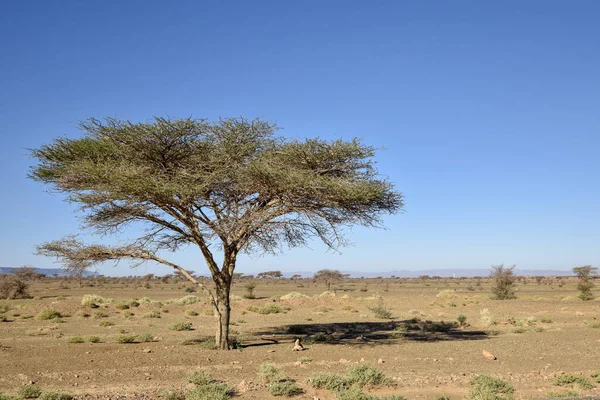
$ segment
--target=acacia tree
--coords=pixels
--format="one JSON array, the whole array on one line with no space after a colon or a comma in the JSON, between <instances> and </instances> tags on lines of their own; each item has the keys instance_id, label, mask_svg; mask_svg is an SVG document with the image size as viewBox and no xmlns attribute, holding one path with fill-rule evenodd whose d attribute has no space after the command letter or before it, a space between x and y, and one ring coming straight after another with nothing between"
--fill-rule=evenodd
<instances>
[{"instance_id":1,"label":"acacia tree","mask_svg":"<svg viewBox=\"0 0 600 400\"><path fill-rule=\"evenodd\" d=\"M111 260L134 259L134 266L147 261L152 261L172 267L206 292L217 320L216 344L219 349L227 349L229 341L230 289L238 255L242 252L278 252L286 247L303 246L316 237L332 249L344 245L343 228L356 224L372 227L380 227L382 214L399 212L403 204L403 197L390 182L380 176L374 166L375 148L363 145L359 139L329 141L318 139L293 140L275 136L276 125L267 121L238 118L211 122L206 120L157 118L143 124L111 118L103 120L91 119L79 124L83 134L79 139L59 138L30 152L37 161L29 173L32 179L49 185L81 208L84 226L99 234L114 234L133 224L142 224L143 234L122 245L85 244L72 236L38 246L38 254L56 257L69 268L82 267ZM214 287L206 286L180 266L168 260L167 255L191 244L199 249L211 274ZM218 265L213 254L215 250L222 252L223 265Z\"/></svg>"},{"instance_id":2,"label":"acacia tree","mask_svg":"<svg viewBox=\"0 0 600 400\"><path fill-rule=\"evenodd\" d=\"M589 265L587 266L577 267L573 268L573 271L579 280L577 288L580 292L579 298L585 301L594 299L594 296L592 292L592 289L595 285L593 281L594 276L598 268Z\"/></svg>"},{"instance_id":3,"label":"acacia tree","mask_svg":"<svg viewBox=\"0 0 600 400\"><path fill-rule=\"evenodd\" d=\"M327 286L327 290L329 290L333 281L341 280L349 275L345 274L342 274L339 270L323 269L318 271L314 274L313 278L317 280L323 280Z\"/></svg>"}]
</instances>

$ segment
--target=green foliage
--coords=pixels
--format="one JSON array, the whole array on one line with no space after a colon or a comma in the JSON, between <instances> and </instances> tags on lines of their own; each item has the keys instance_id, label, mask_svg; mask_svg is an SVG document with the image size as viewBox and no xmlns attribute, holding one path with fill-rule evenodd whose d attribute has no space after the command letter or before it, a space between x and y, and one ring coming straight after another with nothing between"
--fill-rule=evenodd
<instances>
[{"instance_id":1,"label":"green foliage","mask_svg":"<svg viewBox=\"0 0 600 400\"><path fill-rule=\"evenodd\" d=\"M195 388L190 390L186 395L185 400L228 400L232 398L232 390L227 384L223 383L213 383L208 385L198 386Z\"/></svg>"},{"instance_id":2,"label":"green foliage","mask_svg":"<svg viewBox=\"0 0 600 400\"><path fill-rule=\"evenodd\" d=\"M41 396L37 399L42 400L73 400L74 396L70 394L62 392L45 392L41 394Z\"/></svg>"},{"instance_id":3,"label":"green foliage","mask_svg":"<svg viewBox=\"0 0 600 400\"><path fill-rule=\"evenodd\" d=\"M298 386L295 382L288 380L277 382L270 384L267 388L271 395L276 396L292 397L300 395L304 393L304 390Z\"/></svg>"},{"instance_id":4,"label":"green foliage","mask_svg":"<svg viewBox=\"0 0 600 400\"><path fill-rule=\"evenodd\" d=\"M600 322L591 322L585 325L587 326L585 327L595 329L600 329Z\"/></svg>"},{"instance_id":5,"label":"green foliage","mask_svg":"<svg viewBox=\"0 0 600 400\"><path fill-rule=\"evenodd\" d=\"M139 336L139 340L142 342L153 342L154 340L154 336L150 333L145 333Z\"/></svg>"},{"instance_id":6,"label":"green foliage","mask_svg":"<svg viewBox=\"0 0 600 400\"><path fill-rule=\"evenodd\" d=\"M41 395L42 391L40 388L34 385L30 384L26 385L24 385L19 388L18 392L18 396L24 399L30 399L37 398Z\"/></svg>"},{"instance_id":7,"label":"green foliage","mask_svg":"<svg viewBox=\"0 0 600 400\"><path fill-rule=\"evenodd\" d=\"M195 371L189 374L186 378L187 381L196 385L206 385L210 384L214 382L214 380L209 372L204 370L198 370L200 371Z\"/></svg>"},{"instance_id":8,"label":"green foliage","mask_svg":"<svg viewBox=\"0 0 600 400\"><path fill-rule=\"evenodd\" d=\"M310 376L308 384L312 387L318 389L326 389L338 393L338 397L348 390L353 389L355 393L351 392L348 396L354 395L358 396L361 388L370 387L376 387L390 384L392 380L384 375L379 369L368 365L358 364L347 368L345 375L341 375L329 373L314 373ZM354 397L347 397L351 399Z\"/></svg>"},{"instance_id":9,"label":"green foliage","mask_svg":"<svg viewBox=\"0 0 600 400\"><path fill-rule=\"evenodd\" d=\"M72 337L67 340L69 344L70 343L85 343L85 339L83 337L77 336L76 337Z\"/></svg>"},{"instance_id":10,"label":"green foliage","mask_svg":"<svg viewBox=\"0 0 600 400\"><path fill-rule=\"evenodd\" d=\"M510 383L487 375L480 375L472 378L470 381L471 388L469 394L469 400L511 400L514 396L514 389Z\"/></svg>"},{"instance_id":11,"label":"green foliage","mask_svg":"<svg viewBox=\"0 0 600 400\"><path fill-rule=\"evenodd\" d=\"M496 265L492 267L491 276L493 280L492 287L492 292L495 299L500 300L516 299L515 289L516 291L516 278L513 272L514 266L509 268L502 265Z\"/></svg>"},{"instance_id":12,"label":"green foliage","mask_svg":"<svg viewBox=\"0 0 600 400\"><path fill-rule=\"evenodd\" d=\"M583 376L579 375L569 374L563 374L555 377L552 383L556 386L572 386L577 385L583 389L591 389L596 386L588 379Z\"/></svg>"},{"instance_id":13,"label":"green foliage","mask_svg":"<svg viewBox=\"0 0 600 400\"><path fill-rule=\"evenodd\" d=\"M197 316L200 314L197 311L193 310L187 310L186 313L188 316Z\"/></svg>"},{"instance_id":14,"label":"green foliage","mask_svg":"<svg viewBox=\"0 0 600 400\"><path fill-rule=\"evenodd\" d=\"M122 335L117 338L117 342L121 344L125 344L136 343L138 338L138 336L136 335Z\"/></svg>"},{"instance_id":15,"label":"green foliage","mask_svg":"<svg viewBox=\"0 0 600 400\"><path fill-rule=\"evenodd\" d=\"M352 388L342 392L338 394L337 399L340 400L406 400L406 398L402 396L397 395L381 396L377 396L369 394L364 393L360 388Z\"/></svg>"},{"instance_id":16,"label":"green foliage","mask_svg":"<svg viewBox=\"0 0 600 400\"><path fill-rule=\"evenodd\" d=\"M392 318L392 314L390 309L386 306L384 301L383 298L380 298L377 306L370 308L369 309L374 313L377 318L384 319L390 319Z\"/></svg>"},{"instance_id":17,"label":"green foliage","mask_svg":"<svg viewBox=\"0 0 600 400\"><path fill-rule=\"evenodd\" d=\"M179 322L181 323L174 324L170 326L169 327L170 330L179 331L189 331L193 330L193 327L191 322Z\"/></svg>"},{"instance_id":18,"label":"green foliage","mask_svg":"<svg viewBox=\"0 0 600 400\"><path fill-rule=\"evenodd\" d=\"M131 307L128 304L124 303L117 303L116 305L115 303L115 308L122 310L127 310Z\"/></svg>"},{"instance_id":19,"label":"green foliage","mask_svg":"<svg viewBox=\"0 0 600 400\"><path fill-rule=\"evenodd\" d=\"M176 299L169 300L168 303L172 303L173 304L182 306L187 305L195 304L199 302L199 298L197 296L193 295L188 295L183 297Z\"/></svg>"},{"instance_id":20,"label":"green foliage","mask_svg":"<svg viewBox=\"0 0 600 400\"><path fill-rule=\"evenodd\" d=\"M59 319L63 316L62 315L61 313L55 310L51 309L47 309L39 312L36 317L40 320L46 320Z\"/></svg>"},{"instance_id":21,"label":"green foliage","mask_svg":"<svg viewBox=\"0 0 600 400\"><path fill-rule=\"evenodd\" d=\"M99 326L104 327L114 326L116 324L113 322L108 320L104 320L99 323Z\"/></svg>"},{"instance_id":22,"label":"green foliage","mask_svg":"<svg viewBox=\"0 0 600 400\"><path fill-rule=\"evenodd\" d=\"M578 278L578 284L577 288L580 292L578 297L582 300L587 301L594 299L594 294L593 296L592 290L595 285L593 281L593 274L594 276L598 268L590 266L585 266L581 267L577 267L573 268L573 272L575 273Z\"/></svg>"},{"instance_id":23,"label":"green foliage","mask_svg":"<svg viewBox=\"0 0 600 400\"><path fill-rule=\"evenodd\" d=\"M97 308L105 304L107 304L111 302L111 300L102 297L98 295L87 295L87 294L83 296L81 304L82 306L86 306L92 308Z\"/></svg>"},{"instance_id":24,"label":"green foliage","mask_svg":"<svg viewBox=\"0 0 600 400\"><path fill-rule=\"evenodd\" d=\"M307 344L308 343L326 343L335 342L335 338L333 335L327 334L323 332L319 332L313 335L306 339Z\"/></svg>"},{"instance_id":25,"label":"green foliage","mask_svg":"<svg viewBox=\"0 0 600 400\"><path fill-rule=\"evenodd\" d=\"M458 315L457 320L459 324L459 326L464 327L466 325L467 317L462 313Z\"/></svg>"},{"instance_id":26,"label":"green foliage","mask_svg":"<svg viewBox=\"0 0 600 400\"><path fill-rule=\"evenodd\" d=\"M264 381L269 384L278 382L283 380L284 376L282 371L280 367L278 367L271 363L265 362L260 365L258 374L260 378Z\"/></svg>"},{"instance_id":27,"label":"green foliage","mask_svg":"<svg viewBox=\"0 0 600 400\"><path fill-rule=\"evenodd\" d=\"M99 343L101 342L101 338L98 336L90 336L88 340L89 340L90 343Z\"/></svg>"},{"instance_id":28,"label":"green foliage","mask_svg":"<svg viewBox=\"0 0 600 400\"><path fill-rule=\"evenodd\" d=\"M572 390L564 390L566 391L556 392L551 392L547 393L546 398L550 399L565 398L576 398L580 397L580 393L578 391Z\"/></svg>"},{"instance_id":29,"label":"green foliage","mask_svg":"<svg viewBox=\"0 0 600 400\"><path fill-rule=\"evenodd\" d=\"M382 371L372 366L363 364L358 364L360 365L351 366L347 368L346 374L351 383L360 387L376 387L390 384L392 380L384 375Z\"/></svg>"},{"instance_id":30,"label":"green foliage","mask_svg":"<svg viewBox=\"0 0 600 400\"><path fill-rule=\"evenodd\" d=\"M176 391L167 390L163 390L158 392L158 396L162 399L167 400L185 400L185 395L181 393Z\"/></svg>"},{"instance_id":31,"label":"green foliage","mask_svg":"<svg viewBox=\"0 0 600 400\"><path fill-rule=\"evenodd\" d=\"M551 323L553 322L552 318L548 317L542 317L540 320L540 322L545 323Z\"/></svg>"},{"instance_id":32,"label":"green foliage","mask_svg":"<svg viewBox=\"0 0 600 400\"><path fill-rule=\"evenodd\" d=\"M282 311L281 307L275 304L271 304L260 307L258 306L250 306L246 309L248 310L259 314L274 314L281 313Z\"/></svg>"}]
</instances>

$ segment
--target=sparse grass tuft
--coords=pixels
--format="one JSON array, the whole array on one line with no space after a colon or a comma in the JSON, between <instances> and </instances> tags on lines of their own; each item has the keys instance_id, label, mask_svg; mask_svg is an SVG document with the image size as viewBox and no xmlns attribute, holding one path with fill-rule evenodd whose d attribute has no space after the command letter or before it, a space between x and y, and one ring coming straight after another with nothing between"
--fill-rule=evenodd
<instances>
[{"instance_id":1,"label":"sparse grass tuft","mask_svg":"<svg viewBox=\"0 0 600 400\"><path fill-rule=\"evenodd\" d=\"M304 390L300 387L293 381L286 380L286 381L277 382L269 385L268 390L271 395L276 396L292 397L300 395L304 393Z\"/></svg>"},{"instance_id":2,"label":"sparse grass tuft","mask_svg":"<svg viewBox=\"0 0 600 400\"><path fill-rule=\"evenodd\" d=\"M169 326L170 331L171 330L178 331L189 331L193 330L192 323L190 322L182 322Z\"/></svg>"},{"instance_id":3,"label":"sparse grass tuft","mask_svg":"<svg viewBox=\"0 0 600 400\"><path fill-rule=\"evenodd\" d=\"M74 336L76 337L72 337L67 340L69 344L70 343L85 343L85 339L84 338L79 336Z\"/></svg>"},{"instance_id":4,"label":"sparse grass tuft","mask_svg":"<svg viewBox=\"0 0 600 400\"><path fill-rule=\"evenodd\" d=\"M196 385L202 386L204 385L208 385L214 382L214 380L209 372L204 370L198 370L200 371L195 371L189 374L186 378L187 381Z\"/></svg>"},{"instance_id":5,"label":"sparse grass tuft","mask_svg":"<svg viewBox=\"0 0 600 400\"><path fill-rule=\"evenodd\" d=\"M198 386L187 393L184 400L228 400L232 398L232 390L227 384L221 383L213 383L208 385Z\"/></svg>"},{"instance_id":6,"label":"sparse grass tuft","mask_svg":"<svg viewBox=\"0 0 600 400\"><path fill-rule=\"evenodd\" d=\"M115 325L114 322L108 320L104 320L99 323L99 326L104 327L113 326Z\"/></svg>"},{"instance_id":7,"label":"sparse grass tuft","mask_svg":"<svg viewBox=\"0 0 600 400\"><path fill-rule=\"evenodd\" d=\"M503 380L484 375L480 375L472 378L470 381L471 389L469 393L469 399L474 400L509 400L513 399L514 393L514 389L510 383Z\"/></svg>"},{"instance_id":8,"label":"sparse grass tuft","mask_svg":"<svg viewBox=\"0 0 600 400\"><path fill-rule=\"evenodd\" d=\"M552 318L548 317L542 317L540 320L540 322L545 323L551 323L553 322Z\"/></svg>"},{"instance_id":9,"label":"sparse grass tuft","mask_svg":"<svg viewBox=\"0 0 600 400\"><path fill-rule=\"evenodd\" d=\"M369 309L374 313L377 318L384 319L390 319L392 318L392 314L390 309L386 306L383 299L381 298L377 306L370 308Z\"/></svg>"},{"instance_id":10,"label":"sparse grass tuft","mask_svg":"<svg viewBox=\"0 0 600 400\"><path fill-rule=\"evenodd\" d=\"M169 300L168 303L172 303L173 304L182 306L185 305L189 305L198 303L199 299L197 296L193 295L188 295L181 298Z\"/></svg>"},{"instance_id":11,"label":"sparse grass tuft","mask_svg":"<svg viewBox=\"0 0 600 400\"><path fill-rule=\"evenodd\" d=\"M70 400L74 399L74 396L70 394L66 393L58 392L45 392L41 394L41 396L37 399L40 400Z\"/></svg>"},{"instance_id":12,"label":"sparse grass tuft","mask_svg":"<svg viewBox=\"0 0 600 400\"><path fill-rule=\"evenodd\" d=\"M101 338L98 336L90 336L92 337L88 337L90 338L88 339L90 343L99 343L101 342Z\"/></svg>"},{"instance_id":13,"label":"sparse grass tuft","mask_svg":"<svg viewBox=\"0 0 600 400\"><path fill-rule=\"evenodd\" d=\"M37 314L37 319L42 320L46 320L59 319L63 316L62 315L61 313L55 310L51 309L45 309L47 310L43 310Z\"/></svg>"},{"instance_id":14,"label":"sparse grass tuft","mask_svg":"<svg viewBox=\"0 0 600 400\"><path fill-rule=\"evenodd\" d=\"M18 396L24 399L30 399L37 398L42 394L42 390L38 387L34 385L30 384L26 385L24 385L19 388L18 392Z\"/></svg>"},{"instance_id":15,"label":"sparse grass tuft","mask_svg":"<svg viewBox=\"0 0 600 400\"><path fill-rule=\"evenodd\" d=\"M86 306L92 308L97 308L105 304L109 304L112 300L104 298L98 295L84 295L82 299L81 304L82 306Z\"/></svg>"},{"instance_id":16,"label":"sparse grass tuft","mask_svg":"<svg viewBox=\"0 0 600 400\"><path fill-rule=\"evenodd\" d=\"M308 298L308 296L300 293L298 292L290 292L280 297L281 300L285 300L297 298Z\"/></svg>"},{"instance_id":17,"label":"sparse grass tuft","mask_svg":"<svg viewBox=\"0 0 600 400\"><path fill-rule=\"evenodd\" d=\"M583 389L591 389L596 386L588 379L583 376L579 375L569 374L562 374L564 375L559 375L555 377L552 383L556 386L572 386L577 385Z\"/></svg>"},{"instance_id":18,"label":"sparse grass tuft","mask_svg":"<svg viewBox=\"0 0 600 400\"><path fill-rule=\"evenodd\" d=\"M122 335L117 338L117 342L123 344L137 343L138 336L136 335Z\"/></svg>"},{"instance_id":19,"label":"sparse grass tuft","mask_svg":"<svg viewBox=\"0 0 600 400\"><path fill-rule=\"evenodd\" d=\"M258 374L261 379L267 383L272 384L281 381L284 377L283 373L280 367L278 367L271 363L265 362L260 365Z\"/></svg>"},{"instance_id":20,"label":"sparse grass tuft","mask_svg":"<svg viewBox=\"0 0 600 400\"><path fill-rule=\"evenodd\" d=\"M575 398L580 397L580 393L578 391L572 390L564 390L566 391L558 392L550 392L545 396L549 399L562 398Z\"/></svg>"},{"instance_id":21,"label":"sparse grass tuft","mask_svg":"<svg viewBox=\"0 0 600 400\"><path fill-rule=\"evenodd\" d=\"M193 310L187 310L186 313L186 315L191 316L197 316L200 314L197 311Z\"/></svg>"},{"instance_id":22,"label":"sparse grass tuft","mask_svg":"<svg viewBox=\"0 0 600 400\"><path fill-rule=\"evenodd\" d=\"M249 306L246 310L251 311L260 314L275 314L283 312L282 308L275 304L268 304L270 305L260 306L262 307L256 306Z\"/></svg>"}]
</instances>

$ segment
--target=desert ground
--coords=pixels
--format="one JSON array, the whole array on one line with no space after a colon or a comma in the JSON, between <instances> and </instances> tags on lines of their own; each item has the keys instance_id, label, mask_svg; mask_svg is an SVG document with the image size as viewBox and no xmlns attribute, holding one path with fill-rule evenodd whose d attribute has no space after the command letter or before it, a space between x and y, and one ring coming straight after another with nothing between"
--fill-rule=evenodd
<instances>
[{"instance_id":1,"label":"desert ground","mask_svg":"<svg viewBox=\"0 0 600 400\"><path fill-rule=\"evenodd\" d=\"M74 278L44 278L33 283L29 289L32 299L0 301L0 379L0 393L15 394L22 385L33 384L45 390L61 390L82 399L157 398L184 391L193 385L185 379L193 371L204 370L236 389L235 399L274 399L257 373L261 364L268 361L281 368L286 377L295 380L304 391L296 399L334 400L337 395L329 390L313 388L309 383L310 375L323 372L343 373L350 366L360 364L373 365L393 380L391 384L365 390L376 395L398 395L410 399L468 398L471 377L482 374L509 381L514 387L516 399L543 398L577 393L583 396L600 395L597 372L600 368L600 300L579 301L575 278L519 278L516 300L490 300L490 278L449 279L345 279L333 283L329 292L325 283L308 279L255 279L255 299L245 299L247 279L234 282L232 308L232 334L240 344L230 352L210 349L216 323L204 294L185 281L164 281L157 278L85 278L81 284ZM557 375L582 375L596 387L585 389L578 384L555 386ZM305 351L292 351L295 338L302 338ZM483 357L484 350L496 356L496 361ZM464 315L462 326L456 321L460 314Z\"/></svg>"}]
</instances>

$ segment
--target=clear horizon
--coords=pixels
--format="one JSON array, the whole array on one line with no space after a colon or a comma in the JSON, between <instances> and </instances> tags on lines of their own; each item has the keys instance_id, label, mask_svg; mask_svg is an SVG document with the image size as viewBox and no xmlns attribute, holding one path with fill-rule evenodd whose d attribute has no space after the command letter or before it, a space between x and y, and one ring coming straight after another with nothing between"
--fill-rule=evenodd
<instances>
[{"instance_id":1,"label":"clear horizon","mask_svg":"<svg viewBox=\"0 0 600 400\"><path fill-rule=\"evenodd\" d=\"M237 5L182 2L170 7L156 1L87 3L68 1L59 3L6 2L0 17L0 46L5 62L0 65L0 93L3 145L0 149L1 177L6 184L0 210L2 267L32 266L56 269L54 260L33 255L36 245L80 231L74 207L26 177L31 163L26 149L38 147L59 136L78 137L77 120L113 116L138 122L156 116L210 118L240 116L278 121L282 135L292 137L363 138L366 144L387 148L377 153L378 168L406 197L405 213L385 218L386 230L353 229L346 235L354 245L334 254L315 241L309 248L288 250L282 256L241 257L236 271L314 271L325 268L347 271L370 271L446 269L487 269L493 264L516 265L518 269L561 270L600 262L600 191L598 187L600 135L600 53L598 49L600 3L587 0L571 4L555 1L484 3L385 2L375 5L352 1L313 2L293 4L265 1ZM169 258L203 275L207 271L199 251L190 249ZM125 263L102 266L99 272L132 275ZM148 265L138 268L138 274L171 272L167 267ZM117 239L85 236L92 243Z\"/></svg>"}]
</instances>

